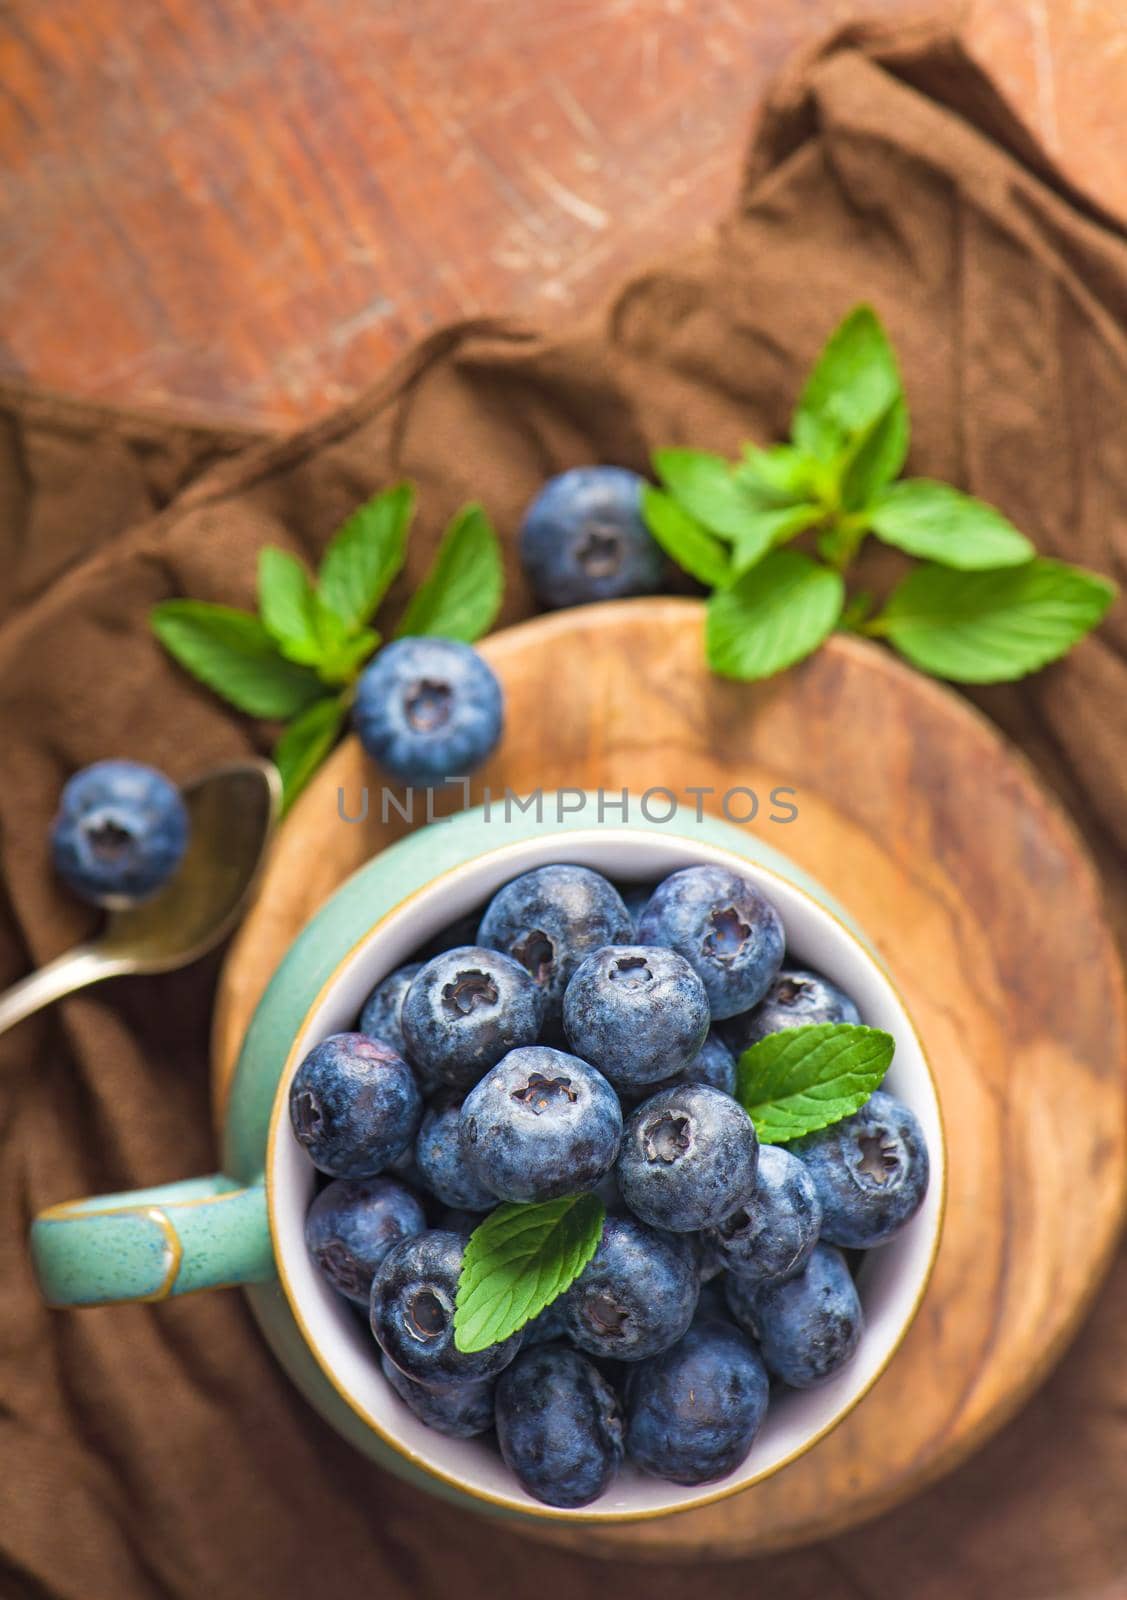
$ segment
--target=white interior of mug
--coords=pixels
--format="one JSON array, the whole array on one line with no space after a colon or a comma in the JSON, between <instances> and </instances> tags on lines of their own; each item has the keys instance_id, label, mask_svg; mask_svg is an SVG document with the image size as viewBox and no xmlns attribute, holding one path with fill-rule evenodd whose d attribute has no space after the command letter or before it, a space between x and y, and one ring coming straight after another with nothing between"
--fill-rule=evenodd
<instances>
[{"instance_id":1,"label":"white interior of mug","mask_svg":"<svg viewBox=\"0 0 1127 1600\"><path fill-rule=\"evenodd\" d=\"M640 1518L685 1510L737 1491L768 1475L809 1448L847 1413L882 1374L910 1323L926 1285L938 1240L943 1204L945 1151L936 1090L914 1029L890 981L859 940L830 912L781 877L735 854L684 838L623 829L581 830L510 844L444 874L386 915L345 958L310 1010L295 1040L279 1085L272 1122L267 1171L270 1217L281 1278L294 1315L327 1377L362 1419L408 1460L476 1498L526 1513L575 1521ZM764 1425L743 1465L726 1479L691 1489L648 1477L626 1465L609 1492L579 1513L543 1506L522 1491L489 1441L448 1439L421 1424L382 1378L377 1347L361 1314L327 1285L305 1248L302 1226L317 1183L313 1165L293 1135L286 1109L291 1078L308 1050L331 1033L352 1029L370 989L429 939L488 899L503 883L534 867L562 861L584 864L618 881L652 881L689 864L715 862L745 875L775 904L785 925L789 960L822 972L854 998L865 1022L893 1034L897 1049L884 1086L913 1109L927 1137L931 1160L930 1190L919 1213L895 1239L865 1255L857 1280L867 1324L858 1352L846 1367L820 1388L773 1397ZM884 1381L895 1383L895 1367Z\"/></svg>"}]
</instances>

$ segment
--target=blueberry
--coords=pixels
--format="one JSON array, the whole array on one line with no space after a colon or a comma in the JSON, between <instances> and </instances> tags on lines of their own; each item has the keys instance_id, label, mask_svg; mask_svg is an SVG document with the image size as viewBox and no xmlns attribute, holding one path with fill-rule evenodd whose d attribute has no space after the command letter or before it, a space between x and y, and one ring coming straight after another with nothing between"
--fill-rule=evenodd
<instances>
[{"instance_id":1,"label":"blueberry","mask_svg":"<svg viewBox=\"0 0 1127 1600\"><path fill-rule=\"evenodd\" d=\"M656 1093L633 1112L626 1123L616 1173L622 1195L632 1212L652 1225L680 1233L716 1226L724 1217L750 1199L756 1187L758 1144L752 1121L735 1099L702 1084L686 1084Z\"/></svg>"},{"instance_id":2,"label":"blueberry","mask_svg":"<svg viewBox=\"0 0 1127 1600\"><path fill-rule=\"evenodd\" d=\"M630 1217L607 1216L596 1253L567 1293L567 1328L573 1343L590 1354L626 1361L639 1361L669 1347L681 1337L693 1319L699 1288L693 1252L687 1241L662 1234Z\"/></svg>"},{"instance_id":3,"label":"blueberry","mask_svg":"<svg viewBox=\"0 0 1127 1600\"><path fill-rule=\"evenodd\" d=\"M685 959L667 948L611 944L586 957L576 969L565 992L563 1014L565 1032L575 1052L598 1068L613 1084L630 1086L660 1082L687 1067L699 1054L709 1031L710 1011L704 985Z\"/></svg>"},{"instance_id":4,"label":"blueberry","mask_svg":"<svg viewBox=\"0 0 1127 1600\"><path fill-rule=\"evenodd\" d=\"M464 945L434 957L417 972L403 1001L401 1021L408 1055L428 1077L467 1090L513 1048L534 1043L539 1036L546 1007L544 992L520 963L492 949Z\"/></svg>"},{"instance_id":5,"label":"blueberry","mask_svg":"<svg viewBox=\"0 0 1127 1600\"><path fill-rule=\"evenodd\" d=\"M374 1336L388 1359L406 1375L430 1386L495 1377L514 1357L522 1344L519 1333L476 1353L461 1352L455 1347L453 1325L456 1293L465 1242L457 1233L435 1229L402 1242L390 1251L376 1271L371 1291L370 1322Z\"/></svg>"},{"instance_id":6,"label":"blueberry","mask_svg":"<svg viewBox=\"0 0 1127 1600\"><path fill-rule=\"evenodd\" d=\"M561 1019L564 992L577 966L589 954L606 945L629 942L633 937L632 921L615 888L599 874L584 867L564 864L534 869L502 887L487 906L478 931L479 943L517 959L543 988L549 1001L545 1021L556 1024Z\"/></svg>"},{"instance_id":7,"label":"blueberry","mask_svg":"<svg viewBox=\"0 0 1127 1600\"><path fill-rule=\"evenodd\" d=\"M520 532L520 558L527 578L542 605L555 608L657 592L666 566L661 550L648 531L640 511L644 480L629 470L612 466L589 466L570 469L549 480L527 509Z\"/></svg>"},{"instance_id":8,"label":"blueberry","mask_svg":"<svg viewBox=\"0 0 1127 1600\"><path fill-rule=\"evenodd\" d=\"M625 1386L626 1447L629 1457L646 1473L678 1484L695 1485L714 1481L736 1470L746 1458L766 1414L769 1392L768 1376L761 1359L744 1335L728 1321L696 1321L674 1346L631 1370Z\"/></svg>"},{"instance_id":9,"label":"blueberry","mask_svg":"<svg viewBox=\"0 0 1127 1600\"><path fill-rule=\"evenodd\" d=\"M456 1382L435 1386L423 1384L400 1370L381 1352L381 1367L387 1381L418 1419L431 1429L452 1438L470 1438L490 1430L494 1423L494 1380Z\"/></svg>"},{"instance_id":10,"label":"blueberry","mask_svg":"<svg viewBox=\"0 0 1127 1600\"><path fill-rule=\"evenodd\" d=\"M189 834L189 816L178 789L161 773L143 764L109 759L86 767L71 777L63 789L50 834L54 868L75 893L91 904L111 908L121 908L149 898L173 877L186 851Z\"/></svg>"},{"instance_id":11,"label":"blueberry","mask_svg":"<svg viewBox=\"0 0 1127 1600\"><path fill-rule=\"evenodd\" d=\"M502 1376L496 1389L495 1422L502 1457L525 1491L543 1503L572 1509L589 1504L608 1488L620 1467L623 1453L622 1419L615 1392L589 1361L564 1345L545 1345L522 1352Z\"/></svg>"},{"instance_id":12,"label":"blueberry","mask_svg":"<svg viewBox=\"0 0 1127 1600\"><path fill-rule=\"evenodd\" d=\"M424 1113L415 1148L416 1159L425 1187L443 1204L458 1211L478 1213L492 1209L496 1203L496 1197L477 1180L462 1156L460 1132L461 1100L456 1095L448 1095L433 1103Z\"/></svg>"},{"instance_id":13,"label":"blueberry","mask_svg":"<svg viewBox=\"0 0 1127 1600\"><path fill-rule=\"evenodd\" d=\"M658 886L638 920L638 938L642 943L666 945L682 954L701 978L707 992L714 1020L729 1018L753 1006L764 996L781 963L784 951L784 930L777 911L747 879L718 865L700 865L675 872Z\"/></svg>"},{"instance_id":14,"label":"blueberry","mask_svg":"<svg viewBox=\"0 0 1127 1600\"><path fill-rule=\"evenodd\" d=\"M804 1163L814 1183L823 1210L822 1238L846 1248L869 1248L888 1240L913 1218L925 1198L929 1179L929 1155L922 1128L910 1109L884 1091L875 1092L857 1114L789 1146Z\"/></svg>"},{"instance_id":15,"label":"blueberry","mask_svg":"<svg viewBox=\"0 0 1127 1600\"><path fill-rule=\"evenodd\" d=\"M400 1055L406 1056L408 1052L401 1024L401 1014L403 1001L413 979L420 969L421 963L411 963L395 970L374 987L365 1003L360 1015L358 1031L387 1044Z\"/></svg>"},{"instance_id":16,"label":"blueberry","mask_svg":"<svg viewBox=\"0 0 1127 1600\"><path fill-rule=\"evenodd\" d=\"M357 1032L332 1035L306 1054L290 1086L289 1107L293 1132L317 1167L330 1175L354 1178L375 1176L403 1153L413 1141L422 1116L422 1101L417 1081L407 1063L386 1045Z\"/></svg>"},{"instance_id":17,"label":"blueberry","mask_svg":"<svg viewBox=\"0 0 1127 1600\"><path fill-rule=\"evenodd\" d=\"M306 1215L305 1240L310 1253L333 1288L351 1300L366 1307L369 1302L372 1280L382 1259L394 1245L425 1230L426 1221L421 1202L407 1188L391 1179L379 1178L337 1179L327 1185L315 1198Z\"/></svg>"},{"instance_id":18,"label":"blueberry","mask_svg":"<svg viewBox=\"0 0 1127 1600\"><path fill-rule=\"evenodd\" d=\"M734 1096L737 1085L737 1071L735 1058L716 1031L710 1031L700 1052L682 1071L656 1087L670 1088L689 1083L700 1083L717 1090L729 1096Z\"/></svg>"},{"instance_id":19,"label":"blueberry","mask_svg":"<svg viewBox=\"0 0 1127 1600\"><path fill-rule=\"evenodd\" d=\"M750 1199L723 1219L709 1237L725 1267L750 1281L763 1282L783 1279L802 1271L818 1239L822 1221L822 1210L812 1177L800 1159L778 1145L760 1146L756 1189Z\"/></svg>"},{"instance_id":20,"label":"blueberry","mask_svg":"<svg viewBox=\"0 0 1127 1600\"><path fill-rule=\"evenodd\" d=\"M759 1286L730 1274L726 1281L729 1306L739 1326L757 1338L768 1371L790 1387L804 1390L828 1379L851 1359L859 1344L863 1328L863 1312L844 1256L830 1245L817 1244L803 1273L779 1282Z\"/></svg>"},{"instance_id":21,"label":"blueberry","mask_svg":"<svg viewBox=\"0 0 1127 1600\"><path fill-rule=\"evenodd\" d=\"M861 1020L858 1009L850 997L821 975L810 970L788 967L778 972L764 997L753 1009L732 1018L723 1024L720 1032L736 1055L767 1035L792 1027L829 1023L859 1024Z\"/></svg>"},{"instance_id":22,"label":"blueberry","mask_svg":"<svg viewBox=\"0 0 1127 1600\"><path fill-rule=\"evenodd\" d=\"M408 636L382 648L356 681L353 723L364 750L390 774L408 785L436 785L471 772L487 758L502 736L503 704L499 682L481 656L466 643L440 638Z\"/></svg>"},{"instance_id":23,"label":"blueberry","mask_svg":"<svg viewBox=\"0 0 1127 1600\"><path fill-rule=\"evenodd\" d=\"M589 1191L614 1165L622 1133L622 1111L613 1089L593 1067L573 1056L546 1046L531 1046L512 1051L486 1075L466 1097L461 1114L462 1151L473 1177L500 1199L517 1202L538 1201Z\"/></svg>"}]
</instances>

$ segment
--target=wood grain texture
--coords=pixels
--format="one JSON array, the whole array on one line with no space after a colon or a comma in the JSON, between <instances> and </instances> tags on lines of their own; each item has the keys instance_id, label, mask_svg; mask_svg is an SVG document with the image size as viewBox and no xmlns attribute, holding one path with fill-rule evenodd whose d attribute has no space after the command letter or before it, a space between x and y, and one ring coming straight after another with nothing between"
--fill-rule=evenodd
<instances>
[{"instance_id":1,"label":"wood grain texture","mask_svg":"<svg viewBox=\"0 0 1127 1600\"><path fill-rule=\"evenodd\" d=\"M539 787L670 788L694 805L690 789L749 787L765 800L776 784L796 789L797 821L755 826L827 886L868 932L910 1005L939 1082L948 1137L949 1191L946 1227L931 1285L916 1322L891 1367L856 1411L808 1456L745 1494L675 1519L573 1533L538 1524L537 1536L646 1557L760 1553L826 1535L900 1501L958 1462L1010 1415L1046 1373L1093 1297L1119 1232L1127 1180L1127 1040L1122 977L1092 868L1068 821L998 732L947 690L911 672L877 647L836 635L816 657L777 681L755 686L724 684L704 670L697 602L656 599L580 610L528 623L489 638L483 649L505 685L510 733L479 784L524 793ZM281 830L263 891L226 964L215 1028L216 1098L219 1102L252 1008L291 938L342 879L404 828L380 825L378 802L362 826L338 821L338 787L351 805L376 778L353 739L335 753Z\"/></svg>"},{"instance_id":2,"label":"wood grain texture","mask_svg":"<svg viewBox=\"0 0 1127 1600\"><path fill-rule=\"evenodd\" d=\"M433 0L265 4L258 0L15 0L0 12L0 327L0 371L101 400L181 405L210 419L270 425L311 418L367 385L398 352L440 323L482 311L526 313L544 321L587 304L652 257L680 247L730 206L750 116L768 81L793 51L854 16L965 15L965 36L1075 182L1109 204L1127 205L1120 112L1127 34L1121 0L711 0Z\"/></svg>"}]
</instances>

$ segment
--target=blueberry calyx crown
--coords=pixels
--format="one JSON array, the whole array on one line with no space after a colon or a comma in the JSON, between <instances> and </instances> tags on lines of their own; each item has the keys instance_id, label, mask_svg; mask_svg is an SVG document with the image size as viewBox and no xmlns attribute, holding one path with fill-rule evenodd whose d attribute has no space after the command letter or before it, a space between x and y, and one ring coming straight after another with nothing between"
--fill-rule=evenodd
<instances>
[{"instance_id":1,"label":"blueberry calyx crown","mask_svg":"<svg viewBox=\"0 0 1127 1600\"><path fill-rule=\"evenodd\" d=\"M715 909L708 917L711 929L704 941L704 951L719 961L726 962L734 960L740 953L751 932L749 925L743 921L733 906Z\"/></svg>"},{"instance_id":2,"label":"blueberry calyx crown","mask_svg":"<svg viewBox=\"0 0 1127 1600\"><path fill-rule=\"evenodd\" d=\"M316 1138L321 1129L323 1120L320 1103L310 1090L303 1090L293 1097L292 1108L292 1120L297 1137L304 1142L310 1142Z\"/></svg>"},{"instance_id":3,"label":"blueberry calyx crown","mask_svg":"<svg viewBox=\"0 0 1127 1600\"><path fill-rule=\"evenodd\" d=\"M645 958L634 956L619 958L612 963L609 974L610 980L629 988L639 988L653 982L653 974Z\"/></svg>"},{"instance_id":4,"label":"blueberry calyx crown","mask_svg":"<svg viewBox=\"0 0 1127 1600\"><path fill-rule=\"evenodd\" d=\"M898 1174L901 1166L900 1156L895 1144L886 1142L880 1134L864 1134L858 1140L858 1146L861 1152L861 1158L857 1168L858 1174L879 1187L884 1187Z\"/></svg>"},{"instance_id":5,"label":"blueberry calyx crown","mask_svg":"<svg viewBox=\"0 0 1127 1600\"><path fill-rule=\"evenodd\" d=\"M564 1098L570 1103L576 1103L580 1094L574 1089L570 1078L563 1076L549 1078L539 1072L533 1072L522 1088L512 1091L511 1098L515 1101L526 1105L537 1117Z\"/></svg>"},{"instance_id":6,"label":"blueberry calyx crown","mask_svg":"<svg viewBox=\"0 0 1127 1600\"><path fill-rule=\"evenodd\" d=\"M489 975L477 969L458 972L453 980L443 987L442 994L444 1008L452 1017L469 1016L475 1010L495 1006L499 997L497 985Z\"/></svg>"},{"instance_id":7,"label":"blueberry calyx crown","mask_svg":"<svg viewBox=\"0 0 1127 1600\"><path fill-rule=\"evenodd\" d=\"M683 1114L667 1111L648 1123L643 1132L643 1147L648 1162L671 1165L690 1149L692 1142L691 1118Z\"/></svg>"},{"instance_id":8,"label":"blueberry calyx crown","mask_svg":"<svg viewBox=\"0 0 1127 1600\"><path fill-rule=\"evenodd\" d=\"M612 576L619 570L623 559L623 542L619 532L608 524L590 524L582 542L576 550L576 557L584 571L589 577L600 578Z\"/></svg>"},{"instance_id":9,"label":"blueberry calyx crown","mask_svg":"<svg viewBox=\"0 0 1127 1600\"><path fill-rule=\"evenodd\" d=\"M339 1240L332 1240L316 1248L314 1255L319 1265L333 1281L341 1292L350 1295L359 1295L369 1288L370 1275L363 1274L353 1256Z\"/></svg>"},{"instance_id":10,"label":"blueberry calyx crown","mask_svg":"<svg viewBox=\"0 0 1127 1600\"><path fill-rule=\"evenodd\" d=\"M110 865L121 859L135 844L134 834L112 817L104 817L90 825L86 831L91 850L98 861Z\"/></svg>"},{"instance_id":11,"label":"blueberry calyx crown","mask_svg":"<svg viewBox=\"0 0 1127 1600\"><path fill-rule=\"evenodd\" d=\"M434 1286L422 1286L413 1291L405 1306L404 1325L413 1338L422 1343L442 1337L447 1331L452 1313L447 1297L440 1289Z\"/></svg>"},{"instance_id":12,"label":"blueberry calyx crown","mask_svg":"<svg viewBox=\"0 0 1127 1600\"><path fill-rule=\"evenodd\" d=\"M629 1313L610 1293L602 1292L591 1297L583 1307L582 1314L589 1327L598 1334L605 1337L618 1338L625 1336L629 1319Z\"/></svg>"},{"instance_id":13,"label":"blueberry calyx crown","mask_svg":"<svg viewBox=\"0 0 1127 1600\"><path fill-rule=\"evenodd\" d=\"M411 685L404 694L404 708L406 717L412 728L421 733L434 732L450 720L453 702L453 693L449 684L442 681L424 678Z\"/></svg>"},{"instance_id":14,"label":"blueberry calyx crown","mask_svg":"<svg viewBox=\"0 0 1127 1600\"><path fill-rule=\"evenodd\" d=\"M538 984L546 983L554 966L556 954L553 942L543 931L535 929L530 931L512 946L512 956L525 967Z\"/></svg>"},{"instance_id":15,"label":"blueberry calyx crown","mask_svg":"<svg viewBox=\"0 0 1127 1600\"><path fill-rule=\"evenodd\" d=\"M778 981L773 998L777 1003L788 1007L795 1004L812 985L806 980L788 977Z\"/></svg>"}]
</instances>

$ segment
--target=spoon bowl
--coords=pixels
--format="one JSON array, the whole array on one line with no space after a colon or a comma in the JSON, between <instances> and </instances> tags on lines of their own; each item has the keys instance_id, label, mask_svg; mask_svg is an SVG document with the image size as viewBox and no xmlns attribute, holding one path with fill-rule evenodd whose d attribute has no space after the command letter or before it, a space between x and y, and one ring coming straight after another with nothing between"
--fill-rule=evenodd
<instances>
[{"instance_id":1,"label":"spoon bowl","mask_svg":"<svg viewBox=\"0 0 1127 1600\"><path fill-rule=\"evenodd\" d=\"M165 973L199 959L234 928L256 883L280 809L281 785L277 769L267 760L248 760L214 769L182 788L191 823L189 847L173 879L152 898L136 906L110 911L100 936L73 948L0 995L0 1034L53 1001L110 976Z\"/></svg>"}]
</instances>

